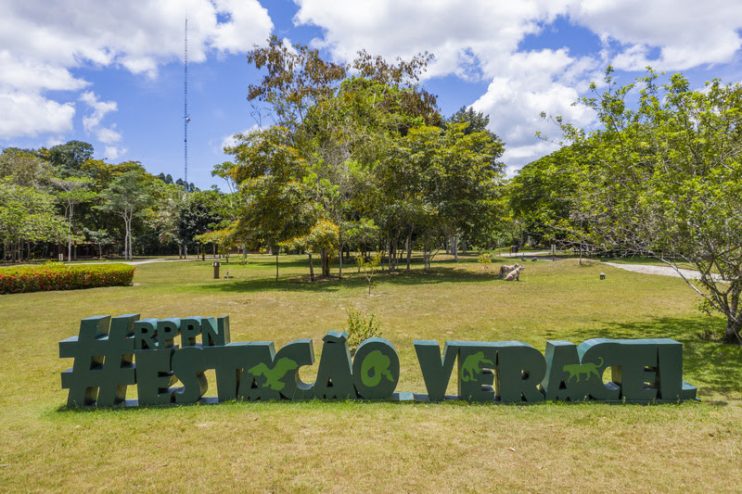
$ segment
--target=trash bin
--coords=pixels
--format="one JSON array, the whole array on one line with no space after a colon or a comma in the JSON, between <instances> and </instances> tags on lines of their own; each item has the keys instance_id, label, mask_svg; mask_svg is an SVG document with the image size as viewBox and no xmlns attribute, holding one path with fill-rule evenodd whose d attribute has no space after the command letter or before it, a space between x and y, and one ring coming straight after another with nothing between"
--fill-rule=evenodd
<instances>
[{"instance_id":1,"label":"trash bin","mask_svg":"<svg viewBox=\"0 0 742 494\"><path fill-rule=\"evenodd\" d=\"M215 279L219 279L220 277L219 273L220 267L220 262L218 261L214 261L213 264L213 278Z\"/></svg>"}]
</instances>

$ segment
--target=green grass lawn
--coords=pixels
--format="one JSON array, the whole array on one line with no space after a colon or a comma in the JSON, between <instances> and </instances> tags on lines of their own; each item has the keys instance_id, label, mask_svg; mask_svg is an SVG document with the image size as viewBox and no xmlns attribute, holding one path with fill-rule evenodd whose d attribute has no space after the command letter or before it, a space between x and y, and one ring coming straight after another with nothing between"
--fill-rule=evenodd
<instances>
[{"instance_id":1,"label":"green grass lawn","mask_svg":"<svg viewBox=\"0 0 742 494\"><path fill-rule=\"evenodd\" d=\"M281 280L274 281L273 257L251 255L249 265L221 264L234 279L212 280L211 260L138 265L133 286L0 296L1 366L0 491L90 490L127 492L266 491L388 491L615 492L732 492L742 486L742 349L701 340L697 335L710 328L723 329L723 320L699 315L696 298L680 279L631 273L601 265L578 266L576 260L528 262L519 283L496 280L497 262L487 272L471 258L435 263L433 273L423 273L417 264L411 273L380 275L370 298L364 280L348 269L351 279L308 282L303 257L281 257ZM59 373L72 363L58 358L58 340L77 334L81 317L137 312L146 317L230 314L233 341L274 340L278 347L296 338L313 338L318 354L325 331L344 327L349 306L377 314L385 336L396 345L401 361L400 391L425 391L411 340L523 340L543 350L546 339L568 339L577 343L592 337L672 337L684 343L685 380L698 386L701 402L670 405L543 404L524 406L470 405L456 402L437 404L356 403L235 403L154 409L63 411L67 392L61 389ZM316 365L303 377L310 382ZM208 396L216 389L212 379ZM600 282L601 270L609 276Z\"/></svg>"}]
</instances>

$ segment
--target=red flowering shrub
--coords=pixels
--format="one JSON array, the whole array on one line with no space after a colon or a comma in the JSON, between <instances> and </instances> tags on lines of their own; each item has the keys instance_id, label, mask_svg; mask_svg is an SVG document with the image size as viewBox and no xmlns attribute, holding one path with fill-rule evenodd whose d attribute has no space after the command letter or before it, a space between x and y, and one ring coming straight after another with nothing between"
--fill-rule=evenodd
<instances>
[{"instance_id":1,"label":"red flowering shrub","mask_svg":"<svg viewBox=\"0 0 742 494\"><path fill-rule=\"evenodd\" d=\"M0 268L0 294L55 290L67 290L111 286L126 286L131 285L135 268L131 266L122 264L98 265L77 265L71 266L60 264L47 264L49 265L5 268Z\"/></svg>"}]
</instances>

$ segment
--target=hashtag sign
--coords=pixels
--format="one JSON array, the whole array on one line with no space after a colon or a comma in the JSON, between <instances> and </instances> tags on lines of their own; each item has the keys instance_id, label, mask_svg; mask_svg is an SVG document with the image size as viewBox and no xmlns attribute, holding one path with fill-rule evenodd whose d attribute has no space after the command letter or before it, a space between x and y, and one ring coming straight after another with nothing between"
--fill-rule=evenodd
<instances>
[{"instance_id":1,"label":"hashtag sign","mask_svg":"<svg viewBox=\"0 0 742 494\"><path fill-rule=\"evenodd\" d=\"M66 339L59 343L60 358L74 358L73 367L62 372L62 387L69 390L67 407L88 407L93 406L108 407L124 403L128 385L135 384L135 368L133 362L134 341L133 336L133 322L139 319L139 315L131 314L112 318L108 316L99 316L83 319L80 324L79 336Z\"/></svg>"}]
</instances>

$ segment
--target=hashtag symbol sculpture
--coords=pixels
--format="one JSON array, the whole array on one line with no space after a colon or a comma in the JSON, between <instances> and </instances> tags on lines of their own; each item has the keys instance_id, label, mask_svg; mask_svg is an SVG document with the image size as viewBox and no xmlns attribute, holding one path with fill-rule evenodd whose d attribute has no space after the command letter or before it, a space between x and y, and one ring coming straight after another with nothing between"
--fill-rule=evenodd
<instances>
[{"instance_id":1,"label":"hashtag symbol sculpture","mask_svg":"<svg viewBox=\"0 0 742 494\"><path fill-rule=\"evenodd\" d=\"M66 339L59 343L60 358L74 358L73 367L62 372L62 387L69 390L67 407L89 407L93 406L108 407L125 403L127 387L135 382L133 323L139 319L139 315L131 314L112 318L108 316L99 316L83 319L80 324L79 336Z\"/></svg>"}]
</instances>

